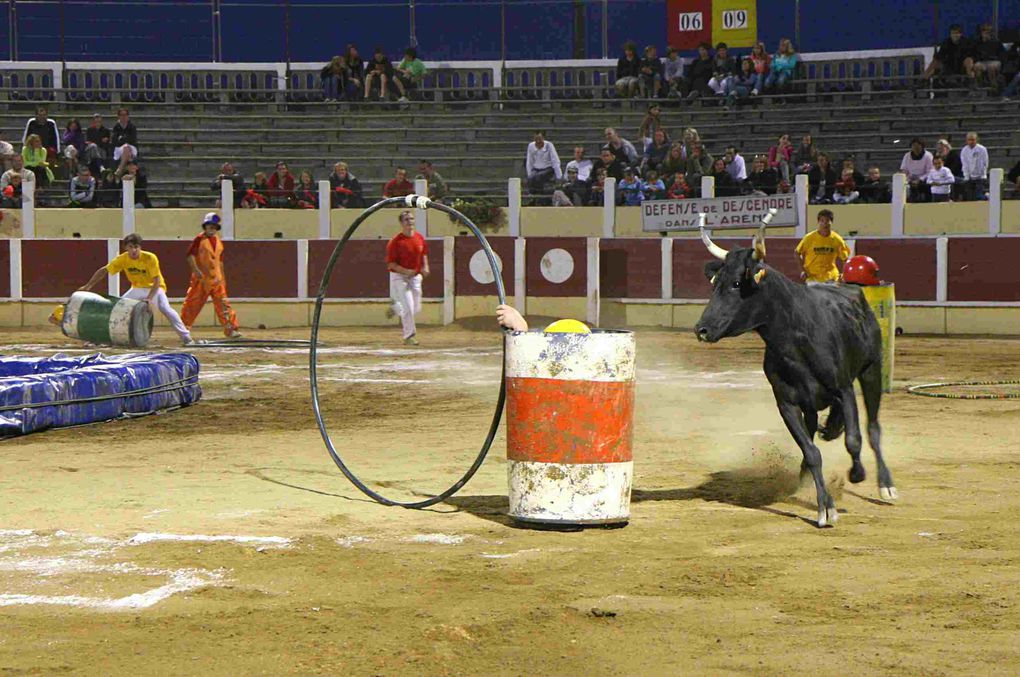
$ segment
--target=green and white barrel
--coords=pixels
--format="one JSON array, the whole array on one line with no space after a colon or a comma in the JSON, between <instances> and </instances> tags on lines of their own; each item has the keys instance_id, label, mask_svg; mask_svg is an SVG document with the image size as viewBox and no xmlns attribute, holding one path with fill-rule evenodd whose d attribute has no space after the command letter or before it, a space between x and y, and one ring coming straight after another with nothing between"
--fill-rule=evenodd
<instances>
[{"instance_id":1,"label":"green and white barrel","mask_svg":"<svg viewBox=\"0 0 1020 677\"><path fill-rule=\"evenodd\" d=\"M130 299L99 295L90 292L76 291L70 298L66 305L61 327L62 332L67 336L98 344L131 347L145 347L150 339L153 326L153 315L147 302Z\"/></svg>"}]
</instances>

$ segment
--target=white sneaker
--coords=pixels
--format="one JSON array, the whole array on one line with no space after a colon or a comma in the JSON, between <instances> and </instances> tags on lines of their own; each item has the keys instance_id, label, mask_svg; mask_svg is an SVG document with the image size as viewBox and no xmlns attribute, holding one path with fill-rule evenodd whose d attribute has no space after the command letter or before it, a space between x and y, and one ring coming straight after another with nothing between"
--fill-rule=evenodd
<instances>
[{"instance_id":1,"label":"white sneaker","mask_svg":"<svg viewBox=\"0 0 1020 677\"><path fill-rule=\"evenodd\" d=\"M757 96L759 92L758 91L756 88L754 89L752 89L750 93L751 96Z\"/></svg>"},{"instance_id":2,"label":"white sneaker","mask_svg":"<svg viewBox=\"0 0 1020 677\"><path fill-rule=\"evenodd\" d=\"M186 347L193 346L197 344L196 340L189 336L183 339L182 340L182 346Z\"/></svg>"},{"instance_id":3,"label":"white sneaker","mask_svg":"<svg viewBox=\"0 0 1020 677\"><path fill-rule=\"evenodd\" d=\"M240 338L243 336L238 330L233 330L228 333L227 334L227 338L235 339Z\"/></svg>"},{"instance_id":4,"label":"white sneaker","mask_svg":"<svg viewBox=\"0 0 1020 677\"><path fill-rule=\"evenodd\" d=\"M406 96L402 96L398 98L398 102L403 103L408 103L409 101L407 97Z\"/></svg>"}]
</instances>

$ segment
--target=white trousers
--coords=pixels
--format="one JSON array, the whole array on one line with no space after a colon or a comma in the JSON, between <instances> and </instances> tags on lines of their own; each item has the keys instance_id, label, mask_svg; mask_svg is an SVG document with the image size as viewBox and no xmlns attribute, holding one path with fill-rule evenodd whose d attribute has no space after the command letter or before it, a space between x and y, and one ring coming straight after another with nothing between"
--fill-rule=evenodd
<instances>
[{"instance_id":1,"label":"white trousers","mask_svg":"<svg viewBox=\"0 0 1020 677\"><path fill-rule=\"evenodd\" d=\"M177 334L183 340L190 338L190 333L183 323L179 315L172 307L164 290L161 287L154 296L154 300L159 310L168 320ZM122 297L144 301L149 295L151 288L137 287L131 287Z\"/></svg>"},{"instance_id":2,"label":"white trousers","mask_svg":"<svg viewBox=\"0 0 1020 677\"><path fill-rule=\"evenodd\" d=\"M414 316L422 310L422 275L407 276L390 271L390 294L395 312L401 319L404 339L416 334L416 330Z\"/></svg>"}]
</instances>

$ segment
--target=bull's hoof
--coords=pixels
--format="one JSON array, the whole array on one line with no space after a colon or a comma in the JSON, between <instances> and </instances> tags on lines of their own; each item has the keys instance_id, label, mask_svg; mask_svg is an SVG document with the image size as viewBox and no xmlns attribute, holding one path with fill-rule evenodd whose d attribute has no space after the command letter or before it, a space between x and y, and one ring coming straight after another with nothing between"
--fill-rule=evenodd
<instances>
[{"instance_id":1,"label":"bull's hoof","mask_svg":"<svg viewBox=\"0 0 1020 677\"><path fill-rule=\"evenodd\" d=\"M896 488L892 486L887 487L880 487L880 498L886 501L894 501L898 499L898 492Z\"/></svg>"},{"instance_id":2,"label":"bull's hoof","mask_svg":"<svg viewBox=\"0 0 1020 677\"><path fill-rule=\"evenodd\" d=\"M839 518L838 513L835 507L819 510L817 526L820 528L834 527Z\"/></svg>"},{"instance_id":3,"label":"bull's hoof","mask_svg":"<svg viewBox=\"0 0 1020 677\"><path fill-rule=\"evenodd\" d=\"M864 466L859 463L853 465L848 474L849 480L851 483L856 484L862 482L866 479L866 472Z\"/></svg>"}]
</instances>

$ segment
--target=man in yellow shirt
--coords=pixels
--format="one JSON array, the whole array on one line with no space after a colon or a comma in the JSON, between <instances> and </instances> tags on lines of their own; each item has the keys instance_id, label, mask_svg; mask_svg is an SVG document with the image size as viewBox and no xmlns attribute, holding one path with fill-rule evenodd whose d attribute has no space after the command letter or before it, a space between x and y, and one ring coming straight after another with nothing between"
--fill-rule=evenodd
<instances>
[{"instance_id":1,"label":"man in yellow shirt","mask_svg":"<svg viewBox=\"0 0 1020 677\"><path fill-rule=\"evenodd\" d=\"M825 208L818 213L818 228L804 237L797 246L795 250L800 259L802 267L801 279L809 283L828 283L838 281L840 273L836 265L837 260L844 261L849 257L850 252L845 242L839 234L833 231L831 225L834 219L832 211Z\"/></svg>"},{"instance_id":2,"label":"man in yellow shirt","mask_svg":"<svg viewBox=\"0 0 1020 677\"><path fill-rule=\"evenodd\" d=\"M79 291L90 291L103 277L124 272L131 284L131 288L122 297L146 301L154 310L158 310L166 317L185 346L194 344L191 335L178 314L171 306L165 292L166 286L160 270L158 258L152 253L141 250L142 237L137 234L129 234L122 240L125 251L94 273L92 277Z\"/></svg>"}]
</instances>

